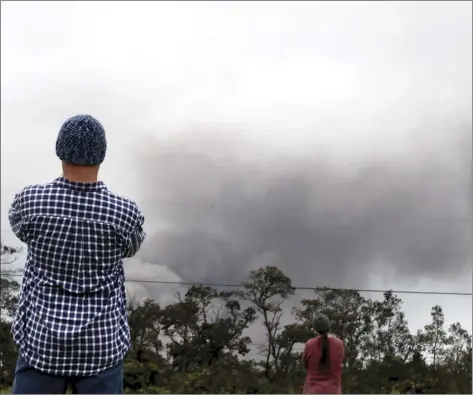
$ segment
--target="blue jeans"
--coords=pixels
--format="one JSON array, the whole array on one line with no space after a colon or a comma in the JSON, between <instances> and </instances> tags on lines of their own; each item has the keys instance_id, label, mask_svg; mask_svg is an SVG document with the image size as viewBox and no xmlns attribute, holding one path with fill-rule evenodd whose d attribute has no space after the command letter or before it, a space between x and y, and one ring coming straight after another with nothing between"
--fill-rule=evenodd
<instances>
[{"instance_id":1,"label":"blue jeans","mask_svg":"<svg viewBox=\"0 0 473 395\"><path fill-rule=\"evenodd\" d=\"M23 358L19 355L17 362L12 390L12 394L66 394L69 385L71 386L74 394L123 394L123 361L112 367L94 376L76 377L67 377L50 375L40 372L28 365Z\"/></svg>"}]
</instances>

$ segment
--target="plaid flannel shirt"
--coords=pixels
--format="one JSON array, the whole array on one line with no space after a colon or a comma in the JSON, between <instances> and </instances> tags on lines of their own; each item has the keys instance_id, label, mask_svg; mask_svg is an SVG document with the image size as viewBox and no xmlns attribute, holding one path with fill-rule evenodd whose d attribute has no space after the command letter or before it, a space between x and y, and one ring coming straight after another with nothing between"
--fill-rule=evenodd
<instances>
[{"instance_id":1,"label":"plaid flannel shirt","mask_svg":"<svg viewBox=\"0 0 473 395\"><path fill-rule=\"evenodd\" d=\"M135 203L111 193L102 182L88 183L72 182L61 177L48 184L29 186L16 195L9 211L9 219L14 233L28 248L25 269L17 311L12 327L13 336L21 354L28 364L44 373L63 376L87 376L96 374L118 363L124 356L131 344L127 319L124 270L122 259L133 256L139 249L146 235L142 227L144 219Z\"/></svg>"}]
</instances>

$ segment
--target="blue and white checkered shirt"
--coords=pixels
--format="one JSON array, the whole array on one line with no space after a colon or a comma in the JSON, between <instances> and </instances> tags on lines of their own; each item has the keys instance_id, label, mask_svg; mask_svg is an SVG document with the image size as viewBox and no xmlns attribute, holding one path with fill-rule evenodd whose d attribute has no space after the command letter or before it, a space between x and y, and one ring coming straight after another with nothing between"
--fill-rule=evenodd
<instances>
[{"instance_id":1,"label":"blue and white checkered shirt","mask_svg":"<svg viewBox=\"0 0 473 395\"><path fill-rule=\"evenodd\" d=\"M111 193L102 182L88 183L72 182L61 177L48 184L29 186L16 195L9 212L10 223L14 232L20 240L27 244L28 252L18 308L12 328L13 336L22 356L29 365L44 373L65 376L87 376L96 374L118 363L124 356L130 345L126 308L125 280L122 259L133 256L139 249L146 236L142 228L144 219L135 203Z\"/></svg>"}]
</instances>

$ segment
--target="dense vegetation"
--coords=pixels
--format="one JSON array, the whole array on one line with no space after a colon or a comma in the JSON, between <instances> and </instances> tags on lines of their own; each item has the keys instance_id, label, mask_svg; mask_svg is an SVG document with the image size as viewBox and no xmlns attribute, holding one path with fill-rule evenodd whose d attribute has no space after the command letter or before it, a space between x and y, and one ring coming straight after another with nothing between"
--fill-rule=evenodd
<instances>
[{"instance_id":1,"label":"dense vegetation","mask_svg":"<svg viewBox=\"0 0 473 395\"><path fill-rule=\"evenodd\" d=\"M177 295L174 304L162 306L149 299L140 303L130 299L128 308L132 347L126 358L125 373L125 385L127 393L300 393L304 378L300 349L303 343L313 336L310 325L314 312L324 312L333 320L333 332L346 343L346 360L344 364L343 388L345 393L471 393L472 361L472 336L457 323L446 329L441 306L434 306L431 311L431 320L419 333L411 333L402 310L402 300L388 291L381 301L366 299L356 291L315 290L312 298L304 300L292 310L293 323L285 326L281 324L282 306L295 291L289 278L276 267L265 267L250 273L239 291L219 291L207 286L191 286L184 295ZM1 281L0 385L6 392L12 383L16 354L9 330L11 318L17 301L18 284L3 265ZM246 332L257 319L263 320L266 333L266 344L262 346L262 357L256 361L248 358L250 347L256 347ZM16 251L2 246L2 263Z\"/></svg>"}]
</instances>

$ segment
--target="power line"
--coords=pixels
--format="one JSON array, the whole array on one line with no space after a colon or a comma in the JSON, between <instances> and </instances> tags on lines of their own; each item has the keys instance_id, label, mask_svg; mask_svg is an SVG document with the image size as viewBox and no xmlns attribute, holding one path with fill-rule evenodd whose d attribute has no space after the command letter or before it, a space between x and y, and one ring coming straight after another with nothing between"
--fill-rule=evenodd
<instances>
[{"instance_id":1,"label":"power line","mask_svg":"<svg viewBox=\"0 0 473 395\"><path fill-rule=\"evenodd\" d=\"M325 291L348 291L372 293L382 293L391 292L394 294L407 294L430 295L459 296L473 296L473 293L463 292L452 292L430 291L399 290L366 289L358 288L344 288L322 287L314 286L310 287L306 286L294 286L294 290ZM129 283L152 284L172 285L189 286L197 285L213 287L245 288L243 284L219 283L188 281L176 281L156 280L134 279L126 279L125 282ZM12 277L23 277L23 274L11 274Z\"/></svg>"},{"instance_id":2,"label":"power line","mask_svg":"<svg viewBox=\"0 0 473 395\"><path fill-rule=\"evenodd\" d=\"M346 291L365 292L380 293L391 292L397 294L416 294L439 295L466 296L472 296L473 293L459 292L422 291L396 290L367 289L351 288L314 287L300 286L294 286L294 290L307 290L330 291ZM131 279L127 279L126 282L146 283L157 284L189 285L199 285L213 287L225 287L244 288L243 284L208 283L195 282L177 281L151 280Z\"/></svg>"}]
</instances>

